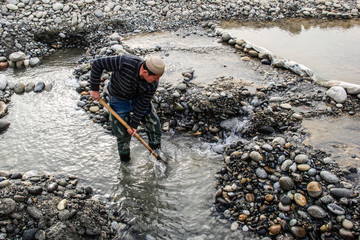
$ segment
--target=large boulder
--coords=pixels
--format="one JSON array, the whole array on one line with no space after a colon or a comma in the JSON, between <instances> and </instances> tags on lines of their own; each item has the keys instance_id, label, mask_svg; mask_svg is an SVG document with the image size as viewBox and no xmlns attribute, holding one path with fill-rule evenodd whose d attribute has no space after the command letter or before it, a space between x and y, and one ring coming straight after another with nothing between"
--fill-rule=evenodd
<instances>
[{"instance_id":1,"label":"large boulder","mask_svg":"<svg viewBox=\"0 0 360 240\"><path fill-rule=\"evenodd\" d=\"M15 62L25 60L25 53L21 52L15 52L9 55L9 60L13 62Z\"/></svg>"},{"instance_id":2,"label":"large boulder","mask_svg":"<svg viewBox=\"0 0 360 240\"><path fill-rule=\"evenodd\" d=\"M329 89L326 94L336 102L339 103L344 103L347 99L347 94L344 88L339 86L334 86Z\"/></svg>"}]
</instances>

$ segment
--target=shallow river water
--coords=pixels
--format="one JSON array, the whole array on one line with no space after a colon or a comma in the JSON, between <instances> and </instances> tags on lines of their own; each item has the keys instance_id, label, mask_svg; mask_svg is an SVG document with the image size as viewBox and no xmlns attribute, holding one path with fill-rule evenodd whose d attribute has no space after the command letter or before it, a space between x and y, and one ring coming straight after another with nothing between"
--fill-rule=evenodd
<instances>
[{"instance_id":1,"label":"shallow river water","mask_svg":"<svg viewBox=\"0 0 360 240\"><path fill-rule=\"evenodd\" d=\"M296 61L313 70L316 78L320 80L339 80L356 84L360 84L360 71L359 67L360 57L360 50L359 46L360 38L360 20L349 20L343 21L339 20L327 21L324 20L292 19L278 22L225 22L220 26L233 36L239 37L254 44L265 48L279 57Z\"/></svg>"},{"instance_id":2,"label":"shallow river water","mask_svg":"<svg viewBox=\"0 0 360 240\"><path fill-rule=\"evenodd\" d=\"M163 136L163 150L170 157L167 166L167 173L165 177L157 178L154 169L154 159L142 145L135 140L132 141L132 161L127 164L121 164L118 158L115 138L99 125L92 122L84 111L76 107L80 96L75 90L77 83L72 74L82 53L77 50L69 50L44 59L43 64L35 68L17 71L10 69L5 72L8 79L15 82L43 81L46 83L51 82L55 85L50 92L34 93L26 93L22 95L13 95L9 107L9 113L4 119L12 123L10 128L0 136L0 169L12 172L30 172L29 174L44 172L59 174L65 173L77 176L82 184L89 184L95 188L96 192L115 198L120 209L124 210L129 219L133 219L131 229L123 234L126 238L143 239L245 239L245 234L239 230L234 232L230 231L230 225L219 217L213 209L215 190L213 186L214 176L222 164L222 156L214 152L215 145L204 143L193 137L168 133ZM222 76L233 76L239 79L255 81L261 80L261 76L248 68L246 64L228 47L217 43L215 38L209 38L193 34L189 36L173 33L164 33L151 35L140 35L125 42L134 47L150 47L160 45L167 51L165 58L169 67L163 81L176 83L182 80L180 72L190 69L195 70L195 83L206 84ZM343 134L341 129L334 133Z\"/></svg>"}]
</instances>

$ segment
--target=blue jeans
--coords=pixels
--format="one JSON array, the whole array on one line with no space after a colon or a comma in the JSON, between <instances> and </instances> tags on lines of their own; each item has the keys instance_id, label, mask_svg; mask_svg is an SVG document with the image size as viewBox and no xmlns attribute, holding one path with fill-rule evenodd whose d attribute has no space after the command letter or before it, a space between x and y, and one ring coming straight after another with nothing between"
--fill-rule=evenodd
<instances>
[{"instance_id":1,"label":"blue jeans","mask_svg":"<svg viewBox=\"0 0 360 240\"><path fill-rule=\"evenodd\" d=\"M154 146L159 145L160 147L162 133L161 128L161 124L155 110L152 106L151 103L144 117L141 121L141 123L144 127L148 137L149 146ZM113 133L117 138L117 142L118 150L119 154L130 154L130 145L131 135L127 133L127 130L111 113L110 118ZM113 96L109 95L109 103L111 107L125 122L130 123L130 114L136 106L138 98L130 100L123 100Z\"/></svg>"}]
</instances>

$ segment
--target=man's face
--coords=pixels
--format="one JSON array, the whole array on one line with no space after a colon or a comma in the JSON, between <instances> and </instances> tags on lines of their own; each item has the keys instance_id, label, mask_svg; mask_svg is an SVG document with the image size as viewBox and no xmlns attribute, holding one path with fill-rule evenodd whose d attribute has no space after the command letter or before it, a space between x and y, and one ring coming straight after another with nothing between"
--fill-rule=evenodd
<instances>
[{"instance_id":1,"label":"man's face","mask_svg":"<svg viewBox=\"0 0 360 240\"><path fill-rule=\"evenodd\" d=\"M151 83L159 81L159 80L162 75L163 74L158 74L152 75L154 74L148 74L150 73L146 70L143 71L143 76L145 80L149 83Z\"/></svg>"}]
</instances>

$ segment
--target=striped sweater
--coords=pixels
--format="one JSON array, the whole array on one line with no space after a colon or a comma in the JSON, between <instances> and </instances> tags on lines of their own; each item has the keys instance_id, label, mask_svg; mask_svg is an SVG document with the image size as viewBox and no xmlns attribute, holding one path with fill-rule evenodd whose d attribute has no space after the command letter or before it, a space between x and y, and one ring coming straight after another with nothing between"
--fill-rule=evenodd
<instances>
[{"instance_id":1,"label":"striped sweater","mask_svg":"<svg viewBox=\"0 0 360 240\"><path fill-rule=\"evenodd\" d=\"M129 55L119 55L121 56L106 57L95 60L92 64L90 78L90 82L91 84L90 89L94 91L98 91L100 82L101 75L104 70L112 72L110 81L108 85L108 90L109 94L118 98L125 100L129 100L139 98L129 125L133 128L137 128L141 120L144 116L150 104L151 99L154 95L158 85L158 82L149 83L139 77L140 67L144 61L138 57Z\"/></svg>"}]
</instances>

